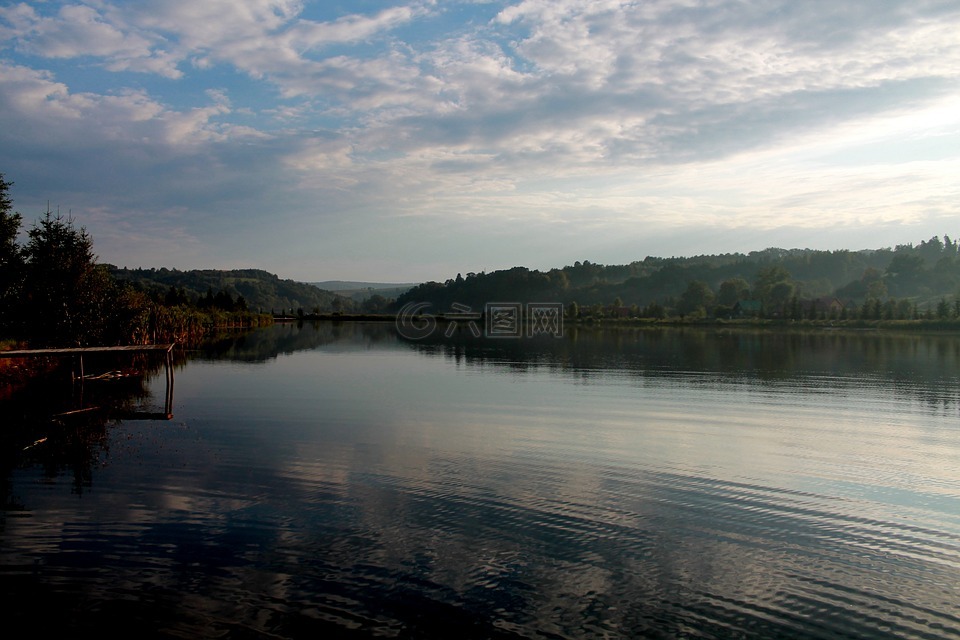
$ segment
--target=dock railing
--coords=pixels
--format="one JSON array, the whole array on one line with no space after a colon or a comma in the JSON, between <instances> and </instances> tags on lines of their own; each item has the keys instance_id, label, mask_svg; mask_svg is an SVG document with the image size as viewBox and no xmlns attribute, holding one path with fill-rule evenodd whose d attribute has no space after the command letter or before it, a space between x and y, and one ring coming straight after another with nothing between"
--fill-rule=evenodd
<instances>
[{"instance_id":1,"label":"dock railing","mask_svg":"<svg viewBox=\"0 0 960 640\"><path fill-rule=\"evenodd\" d=\"M90 347L25 349L0 351L0 357L5 359L14 358L77 356L79 361L79 378L82 382L84 378L84 372L83 355L125 352L164 352L166 379L166 389L163 418L168 420L172 418L173 394L174 381L173 350L176 344L152 344L150 345L112 346ZM156 418L157 414L143 414L147 417Z\"/></svg>"}]
</instances>

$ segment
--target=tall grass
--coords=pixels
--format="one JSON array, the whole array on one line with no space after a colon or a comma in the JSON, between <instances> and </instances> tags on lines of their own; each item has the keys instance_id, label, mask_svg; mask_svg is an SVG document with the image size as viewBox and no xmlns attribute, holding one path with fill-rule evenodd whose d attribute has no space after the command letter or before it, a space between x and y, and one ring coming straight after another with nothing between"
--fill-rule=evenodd
<instances>
[{"instance_id":1,"label":"tall grass","mask_svg":"<svg viewBox=\"0 0 960 640\"><path fill-rule=\"evenodd\" d=\"M195 345L221 329L249 329L273 325L273 317L268 314L259 314L247 312L228 312L217 309L200 310L192 307L181 306L169 307L157 305L150 312L133 330L131 337L136 343L177 343L187 345Z\"/></svg>"}]
</instances>

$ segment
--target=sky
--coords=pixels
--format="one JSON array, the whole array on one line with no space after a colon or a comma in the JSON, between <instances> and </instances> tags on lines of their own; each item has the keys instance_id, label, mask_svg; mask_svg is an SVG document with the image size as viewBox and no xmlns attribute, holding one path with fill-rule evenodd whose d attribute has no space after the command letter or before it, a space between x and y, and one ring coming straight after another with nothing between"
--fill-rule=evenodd
<instances>
[{"instance_id":1,"label":"sky","mask_svg":"<svg viewBox=\"0 0 960 640\"><path fill-rule=\"evenodd\" d=\"M519 266L546 270L583 261L620 265L645 258L756 251L766 248L870 249L960 234L960 3L955 0L411 0L404 2L353 0L93 0L0 3L0 168L27 229L49 208L90 232L99 261L133 268L259 268L299 281L341 280L419 282Z\"/></svg>"}]
</instances>

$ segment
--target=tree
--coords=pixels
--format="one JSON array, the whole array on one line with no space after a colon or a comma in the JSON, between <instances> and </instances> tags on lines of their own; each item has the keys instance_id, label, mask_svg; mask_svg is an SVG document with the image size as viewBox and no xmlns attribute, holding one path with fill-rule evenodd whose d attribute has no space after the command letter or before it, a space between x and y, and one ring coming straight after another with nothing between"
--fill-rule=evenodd
<instances>
[{"instance_id":1,"label":"tree","mask_svg":"<svg viewBox=\"0 0 960 640\"><path fill-rule=\"evenodd\" d=\"M739 301L748 298L749 294L749 285L745 279L737 277L725 280L720 285L717 302L722 305L732 307Z\"/></svg>"},{"instance_id":2,"label":"tree","mask_svg":"<svg viewBox=\"0 0 960 640\"><path fill-rule=\"evenodd\" d=\"M938 236L933 236L927 242L922 241L915 251L916 255L925 262L931 265L935 264L943 255L945 245Z\"/></svg>"},{"instance_id":3,"label":"tree","mask_svg":"<svg viewBox=\"0 0 960 640\"><path fill-rule=\"evenodd\" d=\"M108 322L108 301L111 290L111 280L105 269L99 268L92 250L92 240L84 228L76 229L72 219L55 215L48 209L40 220L29 231L25 254L24 298L28 333L41 342L53 345L82 345L98 342Z\"/></svg>"},{"instance_id":4,"label":"tree","mask_svg":"<svg viewBox=\"0 0 960 640\"><path fill-rule=\"evenodd\" d=\"M945 256L952 257L957 255L958 251L957 241L951 240L950 235L944 235L944 252Z\"/></svg>"},{"instance_id":5,"label":"tree","mask_svg":"<svg viewBox=\"0 0 960 640\"><path fill-rule=\"evenodd\" d=\"M936 316L940 319L946 319L950 317L950 308L949 304L945 298L941 298L937 305Z\"/></svg>"},{"instance_id":6,"label":"tree","mask_svg":"<svg viewBox=\"0 0 960 640\"><path fill-rule=\"evenodd\" d=\"M382 313L386 311L389 306L390 301L380 294L374 294L361 304L361 311L368 313Z\"/></svg>"},{"instance_id":7,"label":"tree","mask_svg":"<svg viewBox=\"0 0 960 640\"><path fill-rule=\"evenodd\" d=\"M790 299L795 297L796 286L791 282L784 281L776 283L771 289L768 300L771 306L775 309L784 307Z\"/></svg>"},{"instance_id":8,"label":"tree","mask_svg":"<svg viewBox=\"0 0 960 640\"><path fill-rule=\"evenodd\" d=\"M715 296L708 285L701 281L695 280L690 282L681 297L678 310L682 315L686 315L690 314L702 316L706 315L707 311L712 305Z\"/></svg>"},{"instance_id":9,"label":"tree","mask_svg":"<svg viewBox=\"0 0 960 640\"><path fill-rule=\"evenodd\" d=\"M208 287L207 291L205 296L198 301L198 306L203 309L212 309L215 304L215 296L212 287Z\"/></svg>"},{"instance_id":10,"label":"tree","mask_svg":"<svg viewBox=\"0 0 960 640\"><path fill-rule=\"evenodd\" d=\"M664 319L666 316L666 309L656 301L655 301L648 304L641 312L641 317L659 319Z\"/></svg>"},{"instance_id":11,"label":"tree","mask_svg":"<svg viewBox=\"0 0 960 640\"><path fill-rule=\"evenodd\" d=\"M782 312L785 305L795 294L796 289L789 271L781 265L774 265L760 269L754 287L754 296L761 300L765 308Z\"/></svg>"},{"instance_id":12,"label":"tree","mask_svg":"<svg viewBox=\"0 0 960 640\"><path fill-rule=\"evenodd\" d=\"M235 311L235 303L230 293L224 289L221 289L214 297L213 302L213 306L218 309L229 312Z\"/></svg>"},{"instance_id":13,"label":"tree","mask_svg":"<svg viewBox=\"0 0 960 640\"><path fill-rule=\"evenodd\" d=\"M170 285L169 289L163 301L164 305L170 307L181 306L185 306L189 305L189 299L184 288L182 287L177 288L172 285Z\"/></svg>"},{"instance_id":14,"label":"tree","mask_svg":"<svg viewBox=\"0 0 960 640\"><path fill-rule=\"evenodd\" d=\"M897 315L897 302L892 298L885 300L883 307L883 320L891 320L896 319Z\"/></svg>"},{"instance_id":15,"label":"tree","mask_svg":"<svg viewBox=\"0 0 960 640\"><path fill-rule=\"evenodd\" d=\"M914 318L915 312L915 307L914 303L907 299L902 299L897 303L896 310L896 317L899 319L910 319Z\"/></svg>"},{"instance_id":16,"label":"tree","mask_svg":"<svg viewBox=\"0 0 960 640\"><path fill-rule=\"evenodd\" d=\"M922 257L905 252L897 252L891 260L886 269L886 279L889 285L890 293L897 296L916 295L918 289L926 278L927 272Z\"/></svg>"},{"instance_id":17,"label":"tree","mask_svg":"<svg viewBox=\"0 0 960 640\"><path fill-rule=\"evenodd\" d=\"M12 184L4 179L4 174L0 174L0 331L10 331L15 317L15 304L19 296L23 272L23 258L22 253L17 243L17 237L21 226L22 218L19 213L13 212L12 201L9 196L9 190Z\"/></svg>"},{"instance_id":18,"label":"tree","mask_svg":"<svg viewBox=\"0 0 960 640\"><path fill-rule=\"evenodd\" d=\"M868 299L882 299L888 297L888 292L886 284L883 280L879 278L870 282L867 287L866 295Z\"/></svg>"}]
</instances>

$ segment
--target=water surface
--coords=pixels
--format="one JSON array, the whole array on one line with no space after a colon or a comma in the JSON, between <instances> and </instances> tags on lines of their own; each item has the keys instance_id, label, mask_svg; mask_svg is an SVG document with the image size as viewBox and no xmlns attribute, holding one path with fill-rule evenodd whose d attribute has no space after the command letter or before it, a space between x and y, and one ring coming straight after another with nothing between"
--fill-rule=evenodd
<instances>
[{"instance_id":1,"label":"water surface","mask_svg":"<svg viewBox=\"0 0 960 640\"><path fill-rule=\"evenodd\" d=\"M960 338L940 335L664 330L569 330L563 338L401 340L389 324L279 326L189 357L177 370L173 421L127 419L61 428L45 443L5 456L0 534L0 585L8 617L42 631L136 632L145 637L672 637L883 637L950 638L960 633ZM161 371L132 402L163 404L165 379Z\"/></svg>"}]
</instances>

